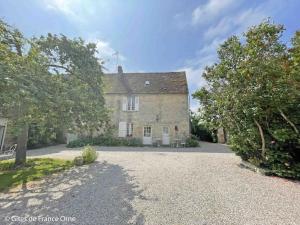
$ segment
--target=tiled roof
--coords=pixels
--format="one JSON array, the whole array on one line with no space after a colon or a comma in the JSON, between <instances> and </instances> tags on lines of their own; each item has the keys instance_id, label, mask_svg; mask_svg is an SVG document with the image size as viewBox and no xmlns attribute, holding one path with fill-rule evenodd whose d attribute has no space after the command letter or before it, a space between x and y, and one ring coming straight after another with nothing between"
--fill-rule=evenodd
<instances>
[{"instance_id":1,"label":"tiled roof","mask_svg":"<svg viewBox=\"0 0 300 225\"><path fill-rule=\"evenodd\" d=\"M104 88L104 93L117 94L137 93L156 94L167 94L171 93L176 94L183 94L188 93L188 88L187 83L186 76L185 72L166 72L164 73L124 73L120 74L116 73L112 74L105 74L103 78ZM150 82L147 86L146 81Z\"/></svg>"}]
</instances>

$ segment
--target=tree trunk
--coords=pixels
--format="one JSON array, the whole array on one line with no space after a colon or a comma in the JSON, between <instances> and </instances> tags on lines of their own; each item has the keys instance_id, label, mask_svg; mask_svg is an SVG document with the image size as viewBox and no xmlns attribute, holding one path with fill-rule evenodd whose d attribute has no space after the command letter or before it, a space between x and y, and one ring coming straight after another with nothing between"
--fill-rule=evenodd
<instances>
[{"instance_id":1,"label":"tree trunk","mask_svg":"<svg viewBox=\"0 0 300 225\"><path fill-rule=\"evenodd\" d=\"M60 127L62 128L58 128L55 130L56 136L56 142L60 144L66 144L66 140L65 133L66 133L64 128Z\"/></svg>"},{"instance_id":2,"label":"tree trunk","mask_svg":"<svg viewBox=\"0 0 300 225\"><path fill-rule=\"evenodd\" d=\"M16 152L15 165L18 166L22 166L26 161L26 153L27 147L28 135L28 131L29 127L28 124L25 124L21 129L21 130L17 138L17 148Z\"/></svg>"},{"instance_id":3,"label":"tree trunk","mask_svg":"<svg viewBox=\"0 0 300 225\"><path fill-rule=\"evenodd\" d=\"M262 154L263 159L265 156L266 151L265 146L265 141L264 134L262 128L258 122L254 119L254 121L257 126L258 127L261 139L262 147L261 145Z\"/></svg>"},{"instance_id":4,"label":"tree trunk","mask_svg":"<svg viewBox=\"0 0 300 225\"><path fill-rule=\"evenodd\" d=\"M299 134L299 132L297 128L287 117L283 112L281 109L278 109L281 115L286 121L287 122L291 125L296 133L297 134Z\"/></svg>"}]
</instances>

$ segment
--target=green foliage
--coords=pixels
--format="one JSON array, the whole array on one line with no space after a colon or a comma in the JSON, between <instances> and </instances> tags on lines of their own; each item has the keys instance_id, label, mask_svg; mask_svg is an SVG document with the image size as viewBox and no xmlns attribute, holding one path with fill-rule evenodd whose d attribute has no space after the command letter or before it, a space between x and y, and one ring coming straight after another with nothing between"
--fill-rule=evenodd
<instances>
[{"instance_id":1,"label":"green foliage","mask_svg":"<svg viewBox=\"0 0 300 225\"><path fill-rule=\"evenodd\" d=\"M201 105L201 118L211 130L224 127L229 135L229 143L234 151L243 159L270 169L277 175L296 178L295 174L300 160L299 146L300 142L299 130L300 122L300 97L299 93L300 81L300 33L296 32L290 49L279 40L284 30L283 26L264 21L257 26L251 27L244 35L245 41L241 41L238 37L234 36L225 41L218 49L219 62L205 69L203 76L207 82L207 86L194 93L193 97L199 100ZM277 147L273 148L275 142Z\"/></svg>"},{"instance_id":2,"label":"green foliage","mask_svg":"<svg viewBox=\"0 0 300 225\"><path fill-rule=\"evenodd\" d=\"M200 146L198 141L191 138L187 138L186 141L186 147L199 147Z\"/></svg>"},{"instance_id":3,"label":"green foliage","mask_svg":"<svg viewBox=\"0 0 300 225\"><path fill-rule=\"evenodd\" d=\"M79 166L83 165L84 164L84 160L82 156L78 156L76 157L75 157L73 161L74 165Z\"/></svg>"},{"instance_id":4,"label":"green foliage","mask_svg":"<svg viewBox=\"0 0 300 225\"><path fill-rule=\"evenodd\" d=\"M94 148L88 145L88 146L85 147L82 153L83 163L85 164L89 164L93 162L97 159L98 155L98 154Z\"/></svg>"},{"instance_id":5,"label":"green foliage","mask_svg":"<svg viewBox=\"0 0 300 225\"><path fill-rule=\"evenodd\" d=\"M72 141L69 143L68 143L67 147L71 148L82 147L88 145L108 146L130 146L134 147L143 146L141 139L135 138L116 138L112 136L110 136L102 135L97 137L91 138L83 138L76 140Z\"/></svg>"},{"instance_id":6,"label":"green foliage","mask_svg":"<svg viewBox=\"0 0 300 225\"><path fill-rule=\"evenodd\" d=\"M49 125L45 126L39 126L35 124L31 124L29 128L28 139L27 145L28 149L31 149L38 148L55 144L59 143L59 141L57 139L56 130Z\"/></svg>"},{"instance_id":7,"label":"green foliage","mask_svg":"<svg viewBox=\"0 0 300 225\"><path fill-rule=\"evenodd\" d=\"M216 140L215 134L208 129L205 124L204 121L201 121L201 117L198 115L192 112L190 117L191 119L191 131L192 135L196 136L198 139L202 141L213 142Z\"/></svg>"},{"instance_id":8,"label":"green foliage","mask_svg":"<svg viewBox=\"0 0 300 225\"><path fill-rule=\"evenodd\" d=\"M23 134L23 138L20 138L18 142L18 149L25 150L27 139L27 131L29 126L34 124L40 128L35 131L41 132L30 139L29 145L35 146L52 140L47 140L47 136L43 133L45 130L54 129L54 131L66 131L71 130L90 134L106 127L108 120L107 110L104 105L104 99L102 89L102 64L96 56L96 45L92 43L87 43L80 39L70 39L62 35L59 36L50 34L29 40L24 37L20 31L0 20L0 115L9 118L10 126L17 137Z\"/></svg>"},{"instance_id":9,"label":"green foliage","mask_svg":"<svg viewBox=\"0 0 300 225\"><path fill-rule=\"evenodd\" d=\"M73 148L82 147L88 145L94 145L94 141L93 143L91 139L76 139L78 140L70 141L67 145L68 148Z\"/></svg>"},{"instance_id":10,"label":"green foliage","mask_svg":"<svg viewBox=\"0 0 300 225\"><path fill-rule=\"evenodd\" d=\"M71 161L57 159L47 158L34 158L27 160L25 166L23 167L14 168L14 160L10 160L0 161L0 192L10 187L26 183L33 180L38 180L47 175L65 170L70 168L74 165Z\"/></svg>"}]
</instances>

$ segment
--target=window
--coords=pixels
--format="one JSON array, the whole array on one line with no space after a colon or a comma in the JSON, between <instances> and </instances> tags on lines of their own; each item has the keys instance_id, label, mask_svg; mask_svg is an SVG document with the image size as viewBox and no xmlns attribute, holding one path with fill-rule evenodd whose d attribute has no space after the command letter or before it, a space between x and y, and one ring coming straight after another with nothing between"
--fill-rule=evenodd
<instances>
[{"instance_id":1,"label":"window","mask_svg":"<svg viewBox=\"0 0 300 225\"><path fill-rule=\"evenodd\" d=\"M131 123L127 123L126 134L127 137L132 137L133 133L133 124Z\"/></svg>"},{"instance_id":2,"label":"window","mask_svg":"<svg viewBox=\"0 0 300 225\"><path fill-rule=\"evenodd\" d=\"M122 107L123 111L139 111L139 97L137 96L131 96L125 97L124 95L123 100L123 105Z\"/></svg>"},{"instance_id":3,"label":"window","mask_svg":"<svg viewBox=\"0 0 300 225\"><path fill-rule=\"evenodd\" d=\"M163 127L163 134L165 135L169 135L169 127Z\"/></svg>"},{"instance_id":4,"label":"window","mask_svg":"<svg viewBox=\"0 0 300 225\"><path fill-rule=\"evenodd\" d=\"M131 137L133 134L133 124L131 123L123 122L119 122L119 137Z\"/></svg>"},{"instance_id":5,"label":"window","mask_svg":"<svg viewBox=\"0 0 300 225\"><path fill-rule=\"evenodd\" d=\"M144 137L151 137L151 126L145 126L144 129Z\"/></svg>"},{"instance_id":6,"label":"window","mask_svg":"<svg viewBox=\"0 0 300 225\"><path fill-rule=\"evenodd\" d=\"M127 101L127 110L130 111L135 111L135 107L136 109L135 104L135 96L128 96Z\"/></svg>"}]
</instances>

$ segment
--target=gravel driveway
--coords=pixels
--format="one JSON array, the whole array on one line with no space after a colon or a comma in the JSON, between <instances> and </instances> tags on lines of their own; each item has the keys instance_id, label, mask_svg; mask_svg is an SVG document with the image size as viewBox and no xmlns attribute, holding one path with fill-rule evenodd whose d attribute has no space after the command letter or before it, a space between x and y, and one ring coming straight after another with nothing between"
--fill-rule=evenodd
<instances>
[{"instance_id":1,"label":"gravel driveway","mask_svg":"<svg viewBox=\"0 0 300 225\"><path fill-rule=\"evenodd\" d=\"M123 225L127 224L180 225L242 224L275 225L300 224L300 184L283 179L263 176L239 167L240 160L223 145L201 143L202 147L195 149L143 148L124 148L102 147L98 161L91 165L73 169L57 175L53 175L42 181L31 183L12 189L6 193L0 193L0 224L68 224ZM44 149L29 151L29 156L49 156L61 158L72 158L80 153L77 149L69 150L62 146L57 146ZM56 218L60 221L45 223L41 222L19 223L4 220L6 215L10 220L28 216L44 218ZM62 222L68 219L72 222Z\"/></svg>"}]
</instances>

